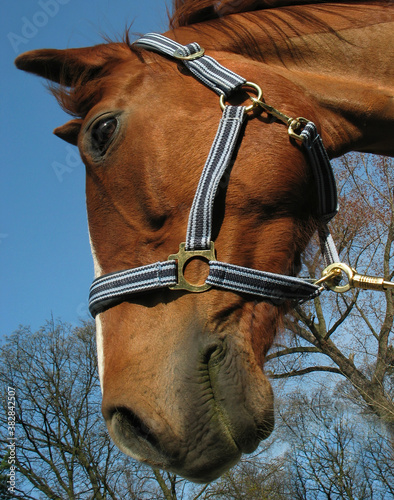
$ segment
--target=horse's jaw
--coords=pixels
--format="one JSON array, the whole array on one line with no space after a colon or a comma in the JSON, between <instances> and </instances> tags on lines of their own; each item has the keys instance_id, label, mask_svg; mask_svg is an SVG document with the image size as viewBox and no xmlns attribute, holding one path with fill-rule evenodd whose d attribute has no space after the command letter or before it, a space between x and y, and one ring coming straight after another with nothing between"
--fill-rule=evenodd
<instances>
[{"instance_id":1,"label":"horse's jaw","mask_svg":"<svg viewBox=\"0 0 394 500\"><path fill-rule=\"evenodd\" d=\"M258 362L251 346L245 341L241 332L229 326L225 331L212 332L199 328L200 321L196 319L185 328L177 341L170 342L172 353L168 352L164 340L175 336L166 332L165 323L156 333L156 340L152 344L136 339L139 349L131 349L129 366L120 367L116 383L113 376L109 377L109 359L105 363L107 372L104 377L103 412L111 436L119 448L127 454L154 467L165 469L195 482L208 482L214 480L238 461L242 453L251 453L256 449L260 441L268 436L273 428L273 396L271 387ZM142 364L139 360L140 348L147 354Z\"/></svg>"}]
</instances>

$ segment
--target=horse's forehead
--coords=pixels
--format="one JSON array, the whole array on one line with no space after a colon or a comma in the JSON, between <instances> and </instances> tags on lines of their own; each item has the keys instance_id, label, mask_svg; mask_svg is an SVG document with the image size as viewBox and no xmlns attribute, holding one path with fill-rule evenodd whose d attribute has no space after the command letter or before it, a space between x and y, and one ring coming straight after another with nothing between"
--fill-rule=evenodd
<instances>
[{"instance_id":1,"label":"horse's forehead","mask_svg":"<svg viewBox=\"0 0 394 500\"><path fill-rule=\"evenodd\" d=\"M109 73L109 78L115 82L122 83L131 92L142 85L152 84L158 86L170 76L175 76L178 72L176 63L167 60L160 55L148 53L148 57L141 59L132 53L129 61L122 61L118 64L112 67ZM114 84L114 90L117 90Z\"/></svg>"},{"instance_id":2,"label":"horse's forehead","mask_svg":"<svg viewBox=\"0 0 394 500\"><path fill-rule=\"evenodd\" d=\"M107 70L104 75L97 79L90 81L87 86L80 89L80 94L83 95L85 91L90 97L91 105L89 110L84 116L85 123L89 123L101 110L122 109L128 107L131 101L142 105L149 100L149 92L153 91L148 89L147 82L150 80L148 66L136 57L132 57L128 62L123 61L112 65Z\"/></svg>"},{"instance_id":3,"label":"horse's forehead","mask_svg":"<svg viewBox=\"0 0 394 500\"><path fill-rule=\"evenodd\" d=\"M91 105L84 118L86 124L98 114L102 111L109 111L126 109L133 105L133 109L140 108L149 108L149 103L151 99L159 90L160 86L154 83L154 78L149 74L151 73L145 64L137 60L132 60L129 62L124 62L112 67L110 72L104 77L89 83L89 87L94 89L90 99ZM81 95L86 91L82 87ZM155 78L159 79L158 73Z\"/></svg>"}]
</instances>

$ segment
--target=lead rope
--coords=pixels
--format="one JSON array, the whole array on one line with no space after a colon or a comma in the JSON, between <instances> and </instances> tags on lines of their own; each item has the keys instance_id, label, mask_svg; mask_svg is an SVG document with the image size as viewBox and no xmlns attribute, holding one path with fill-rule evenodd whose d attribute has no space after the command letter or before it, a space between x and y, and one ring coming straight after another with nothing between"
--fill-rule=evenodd
<instances>
[{"instance_id":1,"label":"lead rope","mask_svg":"<svg viewBox=\"0 0 394 500\"><path fill-rule=\"evenodd\" d=\"M184 46L159 34L149 33L136 42L137 47L155 51L181 61L200 81L220 95L220 103L223 110L223 115L200 179L190 212L185 243L180 244L179 252L169 256L169 260L105 275L95 279L90 289L89 310L93 316L125 300L132 294L163 288L201 292L213 286L242 293L247 293L279 303L288 300L306 301L319 295L324 288L323 283L333 283L339 272L334 267L320 280L314 283L304 279L257 270L217 261L214 246L211 240L213 205L220 180L232 157L247 112L258 106L288 124L290 136L302 142L315 177L319 202L318 214L323 223L319 233L325 265L335 266L339 259L335 245L326 224L337 212L337 190L330 161L314 124L303 118L292 119L266 104L263 99L261 88L224 67L211 57L204 55L204 50L196 43ZM203 285L193 285L184 278L183 271L188 261L197 257L207 260L210 268L208 277ZM226 106L224 102L233 92L242 88L250 88L257 93L257 98L251 97L253 104L249 106ZM298 129L302 126L303 130L298 134Z\"/></svg>"}]
</instances>

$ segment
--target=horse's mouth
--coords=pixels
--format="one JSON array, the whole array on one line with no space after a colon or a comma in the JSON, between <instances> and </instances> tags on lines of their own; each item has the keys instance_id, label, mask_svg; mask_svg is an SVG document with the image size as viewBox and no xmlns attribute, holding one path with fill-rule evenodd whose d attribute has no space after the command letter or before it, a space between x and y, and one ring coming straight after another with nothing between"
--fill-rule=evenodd
<instances>
[{"instance_id":1,"label":"horse's mouth","mask_svg":"<svg viewBox=\"0 0 394 500\"><path fill-rule=\"evenodd\" d=\"M273 429L272 392L268 383L264 380L263 387L258 390L246 388L244 377L238 372L239 362L227 353L227 349L220 347L210 348L201 359L198 379L190 379L181 399L176 399L175 394L180 391L174 391L173 405L178 405L179 409L178 415L180 423L170 421L158 411L153 415L142 416L124 406L117 407L106 420L111 436L119 448L127 454L154 467L168 470L194 482L209 482L215 479L238 461L242 453L251 453L256 449L260 441L268 436Z\"/></svg>"},{"instance_id":2,"label":"horse's mouth","mask_svg":"<svg viewBox=\"0 0 394 500\"><path fill-rule=\"evenodd\" d=\"M146 425L144 430L134 427L135 420L131 413L122 409L114 414L110 427L110 434L117 446L126 454L153 467L173 472L191 481L202 483L211 482L239 460L241 452L228 432L221 433L210 430L215 436L215 446L208 446L205 450L201 444L194 443L188 451L186 444L181 442L175 437L169 443L167 435L162 441L151 432L146 432Z\"/></svg>"}]
</instances>

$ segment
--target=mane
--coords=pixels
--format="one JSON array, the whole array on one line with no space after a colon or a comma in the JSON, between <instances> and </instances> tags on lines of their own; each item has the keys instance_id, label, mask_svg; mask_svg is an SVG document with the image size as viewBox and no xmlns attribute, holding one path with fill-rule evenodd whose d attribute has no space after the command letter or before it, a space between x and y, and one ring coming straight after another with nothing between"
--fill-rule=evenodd
<instances>
[{"instance_id":1,"label":"mane","mask_svg":"<svg viewBox=\"0 0 394 500\"><path fill-rule=\"evenodd\" d=\"M231 40L232 48L237 53L246 55L252 59L264 61L264 53L245 23L240 22L234 14L250 13L252 23L267 33L267 37L271 38L271 28L286 41L290 54L292 51L291 40L287 40L287 35L283 29L281 11L291 15L294 19L301 20L304 26L311 24L339 36L330 26L311 14L307 15L301 6L308 4L328 4L349 4L361 5L370 4L389 5L392 0L336 0L330 2L326 0L173 0L173 14L169 16L170 30L189 26L198 33L200 31L211 38L213 47L220 50L220 34L225 34L224 40ZM131 51L143 60L142 50L131 43L127 29L122 41L117 42L106 39L107 44L102 44L102 50L109 53L109 63L98 72L89 71L76 73L71 84L50 85L50 90L54 95L63 109L68 113L76 117L84 117L94 104L100 100L100 93L107 83L113 67L124 59L125 52ZM269 30L257 17L253 20L253 15L258 16L257 11L266 10L269 15ZM300 56L294 50L293 58Z\"/></svg>"},{"instance_id":2,"label":"mane","mask_svg":"<svg viewBox=\"0 0 394 500\"><path fill-rule=\"evenodd\" d=\"M323 32L328 32L344 42L342 36L319 16L314 15L310 12L306 13L303 7L307 5L318 5L320 10L326 10L329 6L336 5L336 13L341 16L341 8L350 4L354 5L354 11L366 5L376 4L385 7L389 7L393 0L228 0L173 0L173 15L169 18L171 30L186 27L194 30L197 34L201 32L212 40L212 47L205 45L206 49L213 48L226 51L230 50L258 61L265 62L264 49L256 40L249 28L250 25L261 30L276 49L277 43L272 34L285 42L290 56L295 60L302 59L302 55L289 36L289 27L295 36L303 34L297 32L295 25L316 28ZM244 14L249 17L247 23L233 14ZM262 22L260 11L265 11L265 22ZM225 40L226 46L220 46L221 40ZM292 17L297 23L288 22ZM231 47L227 46L230 39Z\"/></svg>"},{"instance_id":3,"label":"mane","mask_svg":"<svg viewBox=\"0 0 394 500\"><path fill-rule=\"evenodd\" d=\"M371 0L368 2L361 0L262 0L240 0L236 1L232 0L173 0L173 13L170 17L170 28L173 29L187 26L224 17L232 14L249 12L259 10L298 5L330 3L356 3L372 3L389 4L391 0Z\"/></svg>"}]
</instances>

